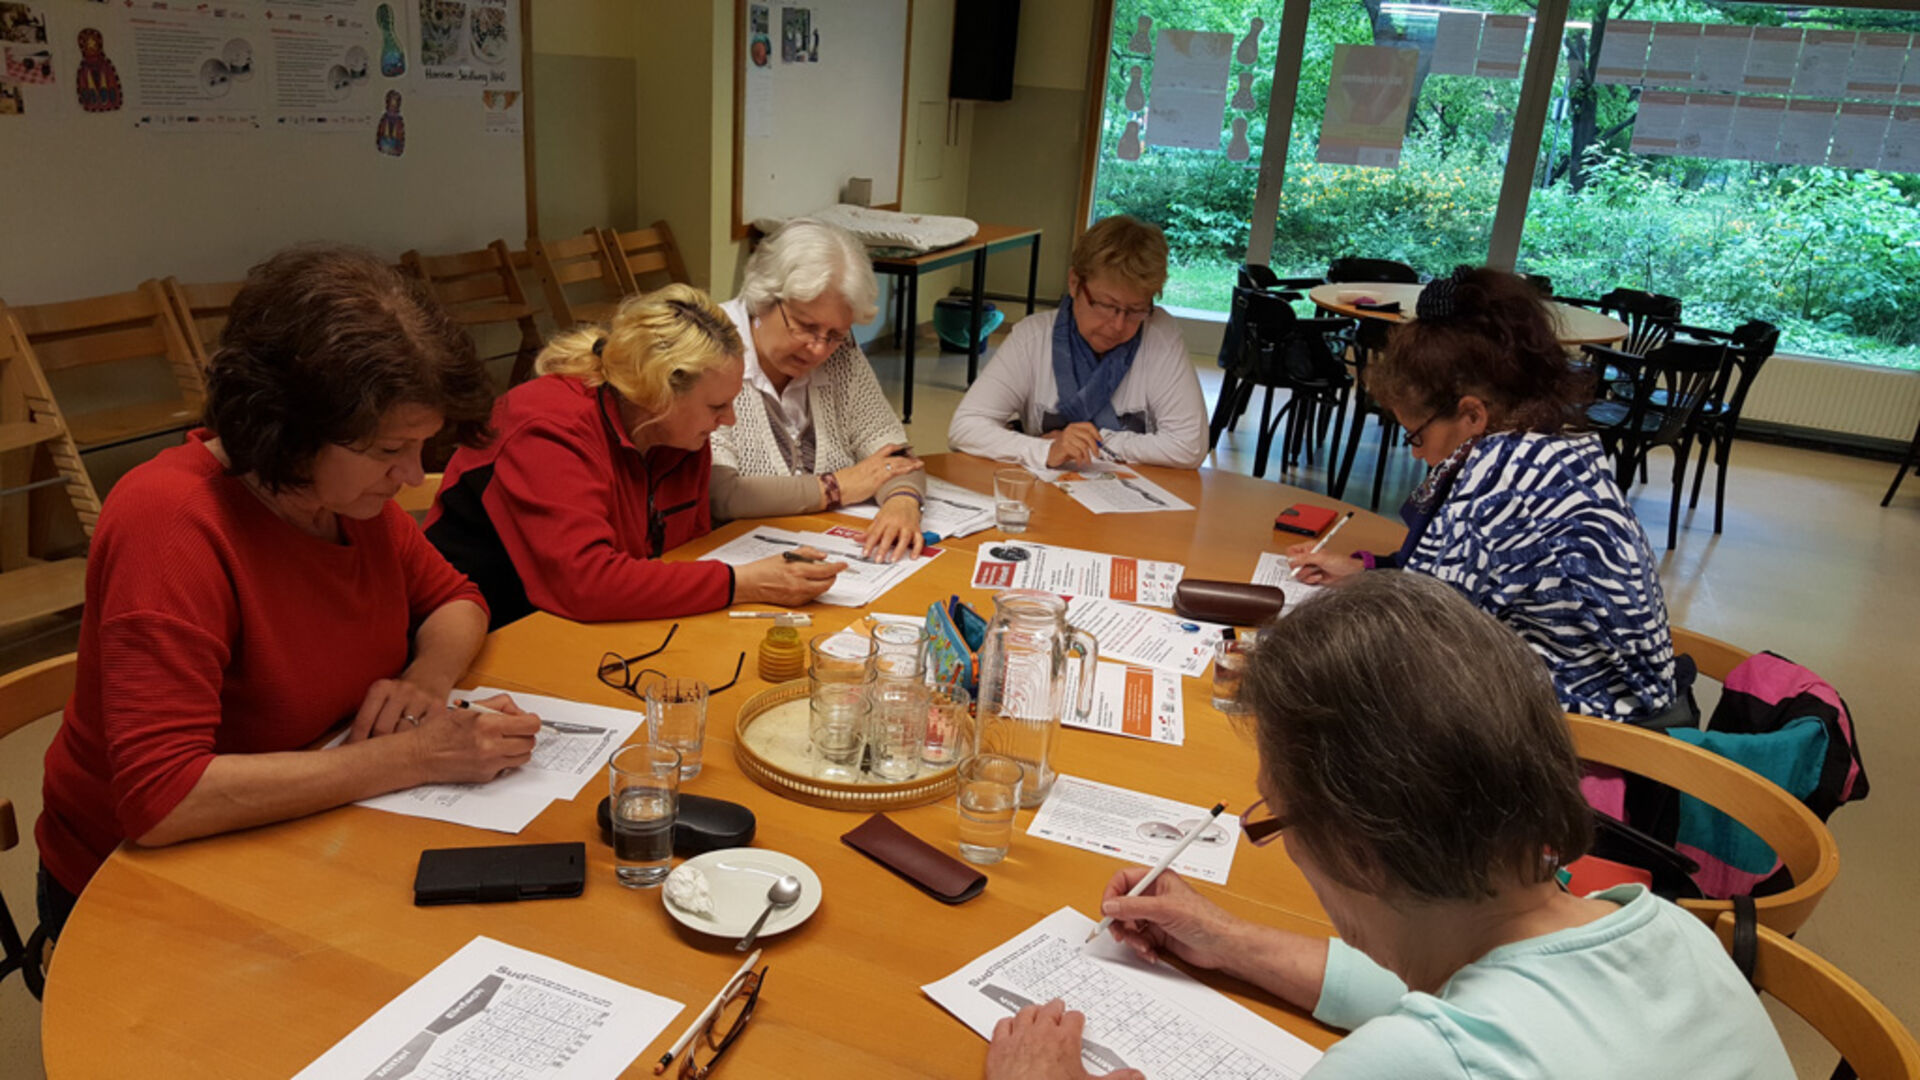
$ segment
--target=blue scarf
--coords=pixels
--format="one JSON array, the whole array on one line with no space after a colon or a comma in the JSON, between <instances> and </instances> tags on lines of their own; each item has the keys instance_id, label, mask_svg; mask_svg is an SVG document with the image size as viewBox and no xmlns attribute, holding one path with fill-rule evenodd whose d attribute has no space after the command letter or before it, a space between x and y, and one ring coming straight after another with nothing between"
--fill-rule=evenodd
<instances>
[{"instance_id":1,"label":"blue scarf","mask_svg":"<svg viewBox=\"0 0 1920 1080\"><path fill-rule=\"evenodd\" d=\"M1099 357L1077 329L1070 297L1062 296L1053 329L1052 350L1052 368L1056 384L1057 402L1053 410L1063 425L1087 421L1103 431L1119 430L1123 427L1113 406L1113 394L1129 372L1145 330L1144 323L1132 338Z\"/></svg>"}]
</instances>

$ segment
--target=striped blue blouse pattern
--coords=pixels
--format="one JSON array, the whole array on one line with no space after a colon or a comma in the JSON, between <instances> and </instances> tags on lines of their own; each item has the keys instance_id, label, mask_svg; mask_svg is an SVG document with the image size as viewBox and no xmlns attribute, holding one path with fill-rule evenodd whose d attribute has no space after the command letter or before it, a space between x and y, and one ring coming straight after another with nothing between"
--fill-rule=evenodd
<instances>
[{"instance_id":1,"label":"striped blue blouse pattern","mask_svg":"<svg viewBox=\"0 0 1920 1080\"><path fill-rule=\"evenodd\" d=\"M1648 719L1666 711L1673 702L1673 650L1664 598L1646 535L1614 479L1597 436L1500 433L1480 440L1405 565L1447 582L1518 633L1546 662L1563 705L1570 711L1616 719Z\"/></svg>"}]
</instances>

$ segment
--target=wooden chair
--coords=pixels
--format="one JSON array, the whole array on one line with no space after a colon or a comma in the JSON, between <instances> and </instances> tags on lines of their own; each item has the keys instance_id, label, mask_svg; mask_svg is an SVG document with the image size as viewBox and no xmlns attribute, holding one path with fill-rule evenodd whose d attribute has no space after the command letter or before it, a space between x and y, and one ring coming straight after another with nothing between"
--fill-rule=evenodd
<instances>
[{"instance_id":1,"label":"wooden chair","mask_svg":"<svg viewBox=\"0 0 1920 1080\"><path fill-rule=\"evenodd\" d=\"M404 253L401 261L407 272L426 282L434 295L456 320L466 327L512 323L519 325L521 337L508 385L516 385L529 376L542 342L535 318L537 309L530 303L514 269L514 257L503 240L496 240L484 249L445 255L423 255L415 249Z\"/></svg>"},{"instance_id":2,"label":"wooden chair","mask_svg":"<svg viewBox=\"0 0 1920 1080\"><path fill-rule=\"evenodd\" d=\"M603 240L625 293L632 294L653 290L670 283L692 283L669 224L664 220L658 220L650 227L623 233L608 229L601 230Z\"/></svg>"},{"instance_id":3,"label":"wooden chair","mask_svg":"<svg viewBox=\"0 0 1920 1080\"><path fill-rule=\"evenodd\" d=\"M1874 1080L1915 1080L1920 1077L1920 1045L1887 1007L1830 962L1763 924L1758 930L1750 980L1756 990L1769 994L1807 1022L1842 1056L1834 1075L1837 1080L1859 1076ZM1715 932L1731 952L1735 947L1735 918L1730 912L1715 920Z\"/></svg>"},{"instance_id":4,"label":"wooden chair","mask_svg":"<svg viewBox=\"0 0 1920 1080\"><path fill-rule=\"evenodd\" d=\"M395 502L404 510L417 516L422 515L431 509L442 483L444 473L438 472L426 473L421 484L404 486L394 497Z\"/></svg>"},{"instance_id":5,"label":"wooden chair","mask_svg":"<svg viewBox=\"0 0 1920 1080\"><path fill-rule=\"evenodd\" d=\"M42 718L62 711L72 694L76 679L77 653L46 660L0 676L0 740ZM51 960L52 947L37 933L24 941L4 896L0 896L0 973L0 980L19 969L29 990L37 1000L42 995L46 972ZM11 800L0 795L0 852L14 849L21 836Z\"/></svg>"},{"instance_id":6,"label":"wooden chair","mask_svg":"<svg viewBox=\"0 0 1920 1080\"><path fill-rule=\"evenodd\" d=\"M606 234L590 227L582 235L554 241L528 238L528 253L540 280L550 313L556 325L563 330L585 323L600 323L609 320L626 290L606 247ZM568 286L578 286L588 282L597 282L592 298L576 301L568 296Z\"/></svg>"},{"instance_id":7,"label":"wooden chair","mask_svg":"<svg viewBox=\"0 0 1920 1080\"><path fill-rule=\"evenodd\" d=\"M184 284L171 276L163 280L162 285L180 326L184 328L188 346L194 350L203 372L218 348L220 336L224 330L233 301L244 283L239 281L196 284Z\"/></svg>"},{"instance_id":8,"label":"wooden chair","mask_svg":"<svg viewBox=\"0 0 1920 1080\"><path fill-rule=\"evenodd\" d=\"M198 424L205 404L202 365L159 281L149 280L130 292L79 300L18 307L12 309L51 385L58 390L61 383L78 378L82 369L100 368L115 388L151 388L155 397L83 412L64 407L66 428L81 451L86 452L183 431ZM164 371L169 392L159 393Z\"/></svg>"},{"instance_id":9,"label":"wooden chair","mask_svg":"<svg viewBox=\"0 0 1920 1080\"><path fill-rule=\"evenodd\" d=\"M1717 755L1665 735L1625 724L1570 713L1567 719L1577 754L1584 761L1610 766L1672 787L1725 813L1755 833L1783 860L1796 884L1781 893L1755 898L1756 917L1761 924L1790 935L1805 921L1840 871L1837 842L1816 815L1795 797L1758 774ZM1677 902L1709 924L1733 907L1730 900L1683 899Z\"/></svg>"},{"instance_id":10,"label":"wooden chair","mask_svg":"<svg viewBox=\"0 0 1920 1080\"><path fill-rule=\"evenodd\" d=\"M63 417L23 331L9 310L0 306L0 627L18 625L80 605L84 598L85 556L43 562L33 557L32 503L37 493L59 486L77 517L84 535L90 538L102 507Z\"/></svg>"},{"instance_id":11,"label":"wooden chair","mask_svg":"<svg viewBox=\"0 0 1920 1080\"><path fill-rule=\"evenodd\" d=\"M1691 656L1700 674L1722 683L1733 669L1753 655L1750 651L1712 637L1673 625L1670 629L1674 654Z\"/></svg>"}]
</instances>

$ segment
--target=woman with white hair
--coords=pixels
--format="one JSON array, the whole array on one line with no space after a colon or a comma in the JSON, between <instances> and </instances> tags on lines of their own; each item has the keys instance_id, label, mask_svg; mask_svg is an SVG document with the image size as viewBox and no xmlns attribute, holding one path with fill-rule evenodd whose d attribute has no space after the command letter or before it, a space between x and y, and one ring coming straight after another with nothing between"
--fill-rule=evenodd
<instances>
[{"instance_id":1,"label":"woman with white hair","mask_svg":"<svg viewBox=\"0 0 1920 1080\"><path fill-rule=\"evenodd\" d=\"M904 430L882 392L868 360L851 335L852 327L876 317L878 288L864 244L844 230L803 217L789 222L762 242L747 263L740 295L720 306L737 326L745 348L745 382L734 402L736 425L713 434L712 509L715 520L811 513L872 500L880 507L863 543L866 554L888 560L917 555L922 545L921 512L925 494L924 464L912 456Z\"/></svg>"}]
</instances>

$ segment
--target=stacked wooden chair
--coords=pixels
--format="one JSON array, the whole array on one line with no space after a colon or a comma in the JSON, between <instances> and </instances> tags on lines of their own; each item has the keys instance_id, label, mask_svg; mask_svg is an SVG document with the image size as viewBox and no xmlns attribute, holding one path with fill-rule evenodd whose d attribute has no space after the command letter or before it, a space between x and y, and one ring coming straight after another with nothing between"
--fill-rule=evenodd
<instances>
[{"instance_id":1,"label":"stacked wooden chair","mask_svg":"<svg viewBox=\"0 0 1920 1080\"><path fill-rule=\"evenodd\" d=\"M26 336L12 312L0 305L0 629L22 625L79 606L84 598L86 560L83 555L48 561L37 557L33 550L45 540L43 522L32 510L57 490L75 515L84 536L90 539L102 506L80 457L80 453Z\"/></svg>"}]
</instances>

